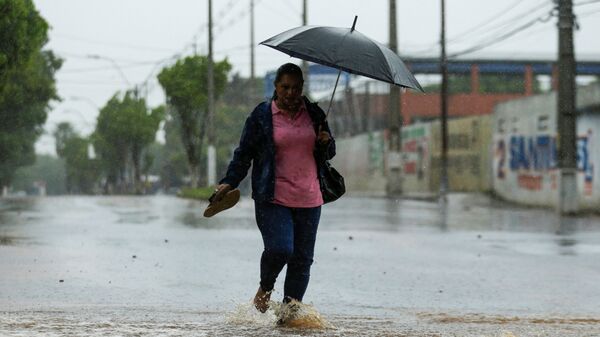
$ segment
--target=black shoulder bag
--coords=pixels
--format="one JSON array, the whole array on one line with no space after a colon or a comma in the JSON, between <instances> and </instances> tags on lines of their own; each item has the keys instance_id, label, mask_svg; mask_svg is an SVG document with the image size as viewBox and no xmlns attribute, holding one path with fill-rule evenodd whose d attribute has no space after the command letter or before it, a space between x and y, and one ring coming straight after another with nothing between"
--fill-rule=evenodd
<instances>
[{"instance_id":1,"label":"black shoulder bag","mask_svg":"<svg viewBox=\"0 0 600 337\"><path fill-rule=\"evenodd\" d=\"M327 158L327 145L323 146L319 144L317 140L316 147L316 156L319 182L323 200L326 203L332 202L340 198L346 191L344 178L331 164ZM316 103L311 103L305 96L304 98L307 106L312 105L313 109L322 113L325 117L322 119L317 116L312 116L316 134L318 136L323 126L326 122L326 116L327 116Z\"/></svg>"},{"instance_id":2,"label":"black shoulder bag","mask_svg":"<svg viewBox=\"0 0 600 337\"><path fill-rule=\"evenodd\" d=\"M328 203L336 200L340 198L346 191L345 186L345 182L343 176L332 166L328 160L324 160L323 166L321 168L319 176L321 190L324 203Z\"/></svg>"}]
</instances>

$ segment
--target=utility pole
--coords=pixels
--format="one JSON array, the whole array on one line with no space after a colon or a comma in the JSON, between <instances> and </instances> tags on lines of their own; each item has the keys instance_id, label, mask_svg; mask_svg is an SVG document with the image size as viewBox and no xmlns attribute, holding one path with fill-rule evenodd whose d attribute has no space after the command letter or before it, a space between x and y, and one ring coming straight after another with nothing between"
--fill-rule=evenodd
<instances>
[{"instance_id":1,"label":"utility pole","mask_svg":"<svg viewBox=\"0 0 600 337\"><path fill-rule=\"evenodd\" d=\"M304 76L304 90L306 94L309 94L309 89L310 84L309 77L309 69L308 62L304 60L303 60L301 65ZM307 1L309 0L303 0L302 19L302 24L303 26L307 25Z\"/></svg>"},{"instance_id":2,"label":"utility pole","mask_svg":"<svg viewBox=\"0 0 600 337\"><path fill-rule=\"evenodd\" d=\"M560 183L557 209L560 214L571 214L578 211L578 194L576 180L577 169L576 162L577 147L576 142L577 137L576 122L577 118L575 98L576 94L575 81L576 72L573 41L573 33L574 17L572 9L572 0L556 0L559 16L558 21L559 49L557 109L558 153L558 162L560 174Z\"/></svg>"},{"instance_id":3,"label":"utility pole","mask_svg":"<svg viewBox=\"0 0 600 337\"><path fill-rule=\"evenodd\" d=\"M255 47L254 24L254 0L250 0L250 73L251 85L252 91L254 91L255 69Z\"/></svg>"},{"instance_id":4,"label":"utility pole","mask_svg":"<svg viewBox=\"0 0 600 337\"><path fill-rule=\"evenodd\" d=\"M389 170L387 191L390 196L402 194L402 167L401 148L402 144L401 139L401 130L402 120L400 98L400 88L395 85L390 85L389 106L389 143L388 166ZM389 47L394 53L398 54L397 30L396 19L396 0L389 0Z\"/></svg>"},{"instance_id":5,"label":"utility pole","mask_svg":"<svg viewBox=\"0 0 600 337\"><path fill-rule=\"evenodd\" d=\"M439 195L441 200L445 201L447 190L448 192L448 160L447 156L448 144L447 145L448 138L447 123L448 105L447 101L448 97L448 74L447 65L446 46L445 7L445 0L441 0L441 38L440 43L441 47L440 68L442 79L440 96L441 108L441 155L440 166L441 170Z\"/></svg>"},{"instance_id":6,"label":"utility pole","mask_svg":"<svg viewBox=\"0 0 600 337\"><path fill-rule=\"evenodd\" d=\"M213 58L213 43L212 20L212 0L208 0L208 65L207 70L208 74L208 117L207 134L208 138L207 155L207 186L213 186L216 182L216 157L214 123L214 113L215 115L214 106L214 81Z\"/></svg>"}]
</instances>

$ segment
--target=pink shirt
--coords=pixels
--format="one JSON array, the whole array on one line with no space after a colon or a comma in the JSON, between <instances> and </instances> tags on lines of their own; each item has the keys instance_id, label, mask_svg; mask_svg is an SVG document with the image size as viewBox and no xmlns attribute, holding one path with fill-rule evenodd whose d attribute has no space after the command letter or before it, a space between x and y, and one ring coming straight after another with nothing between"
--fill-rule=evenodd
<instances>
[{"instance_id":1,"label":"pink shirt","mask_svg":"<svg viewBox=\"0 0 600 337\"><path fill-rule=\"evenodd\" d=\"M292 120L273 102L271 107L273 116L273 133L275 148L275 184L274 203L290 207L307 208L321 206L323 201L317 174L317 168L313 153L316 136L310 116L304 103Z\"/></svg>"}]
</instances>

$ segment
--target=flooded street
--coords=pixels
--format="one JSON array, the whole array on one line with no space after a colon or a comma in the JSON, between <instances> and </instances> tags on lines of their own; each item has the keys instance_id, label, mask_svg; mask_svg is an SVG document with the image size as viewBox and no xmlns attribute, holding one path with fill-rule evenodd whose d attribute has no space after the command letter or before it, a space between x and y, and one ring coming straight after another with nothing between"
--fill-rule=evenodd
<instances>
[{"instance_id":1,"label":"flooded street","mask_svg":"<svg viewBox=\"0 0 600 337\"><path fill-rule=\"evenodd\" d=\"M136 336L459 336L600 336L600 217L559 218L552 210L515 208L479 195L452 195L444 212L436 202L347 197L323 208L310 284L304 300L329 326L323 329L277 327L274 313L260 314L252 308L251 300L258 286L258 271L262 242L253 217L253 203L246 197L235 207L209 220L201 216L206 204L167 196L137 197L63 197L0 199L0 336L106 336L111 335ZM283 273L276 285L273 300L281 300Z\"/></svg>"}]
</instances>

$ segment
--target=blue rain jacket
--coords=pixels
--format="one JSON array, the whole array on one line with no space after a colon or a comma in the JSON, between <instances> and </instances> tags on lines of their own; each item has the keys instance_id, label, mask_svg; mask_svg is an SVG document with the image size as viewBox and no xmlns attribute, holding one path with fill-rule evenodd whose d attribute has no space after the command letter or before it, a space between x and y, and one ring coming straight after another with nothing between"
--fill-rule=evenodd
<instances>
[{"instance_id":1,"label":"blue rain jacket","mask_svg":"<svg viewBox=\"0 0 600 337\"><path fill-rule=\"evenodd\" d=\"M273 137L273 126L271 106L272 99L259 104L253 111L247 119L241 135L239 144L228 167L226 175L219 183L226 183L236 188L245 177L252 164L252 198L258 201L270 201L274 200L275 176L275 147ZM319 125L323 124L322 129L330 134L330 143L323 145L317 143L315 138L315 148L314 153L318 174L321 178L325 169L325 161L335 157L335 143L328 125L325 119L325 114L321 108L304 97L307 109L315 128L315 133L318 134Z\"/></svg>"}]
</instances>

